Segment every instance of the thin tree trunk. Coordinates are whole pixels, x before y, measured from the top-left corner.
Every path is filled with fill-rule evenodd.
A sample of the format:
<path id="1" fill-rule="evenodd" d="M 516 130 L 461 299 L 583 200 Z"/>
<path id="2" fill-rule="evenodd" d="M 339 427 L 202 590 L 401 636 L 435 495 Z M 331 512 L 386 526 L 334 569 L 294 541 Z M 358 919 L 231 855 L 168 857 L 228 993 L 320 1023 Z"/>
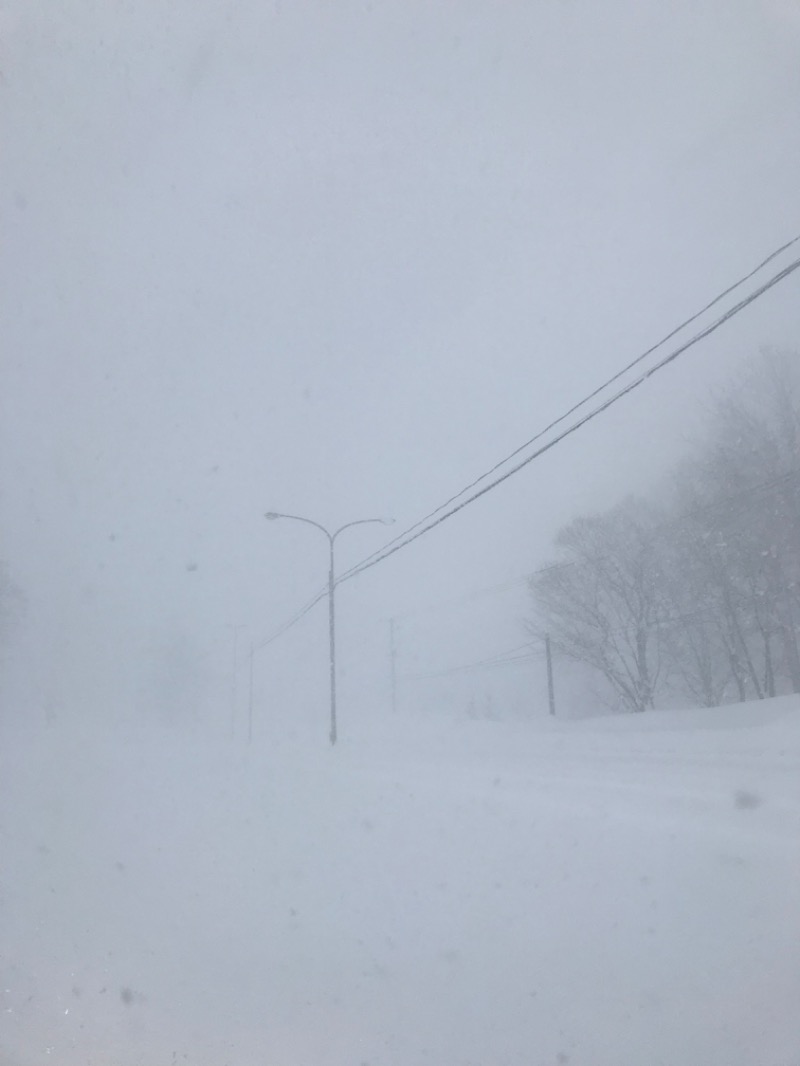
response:
<path id="1" fill-rule="evenodd" d="M 798 648 L 797 633 L 794 625 L 793 608 L 790 602 L 789 607 L 789 619 L 781 628 L 781 634 L 785 661 L 793 693 L 800 693 L 800 652 Z"/>
<path id="2" fill-rule="evenodd" d="M 772 635 L 766 632 L 763 637 L 764 641 L 765 670 L 764 679 L 764 687 L 767 697 L 775 697 L 775 681 L 772 654 Z"/>

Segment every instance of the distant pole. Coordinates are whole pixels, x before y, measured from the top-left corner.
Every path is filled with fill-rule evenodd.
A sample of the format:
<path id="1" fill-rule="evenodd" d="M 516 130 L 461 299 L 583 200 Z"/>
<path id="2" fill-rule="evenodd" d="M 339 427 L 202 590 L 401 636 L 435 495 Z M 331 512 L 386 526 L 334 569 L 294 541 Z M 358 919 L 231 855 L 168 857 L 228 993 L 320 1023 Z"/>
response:
<path id="1" fill-rule="evenodd" d="M 551 716 L 555 716 L 556 712 L 555 702 L 553 669 L 551 643 L 549 634 L 545 636 L 545 645 L 547 669 L 549 712 Z"/>
<path id="2" fill-rule="evenodd" d="M 329 617 L 329 660 L 330 682 L 330 744 L 335 746 L 337 739 L 336 683 L 335 632 L 335 535 L 329 535 L 329 572 L 328 595 Z"/>
<path id="3" fill-rule="evenodd" d="M 395 618 L 390 618 L 389 623 L 390 665 L 391 689 L 391 705 L 393 714 L 397 712 L 397 690 L 396 667 L 396 641 Z"/>
<path id="4" fill-rule="evenodd" d="M 248 746 L 252 743 L 253 727 L 253 701 L 254 679 L 254 656 L 255 646 L 252 641 L 250 645 L 249 664 L 249 690 L 248 713 L 248 729 L 247 740 Z"/>

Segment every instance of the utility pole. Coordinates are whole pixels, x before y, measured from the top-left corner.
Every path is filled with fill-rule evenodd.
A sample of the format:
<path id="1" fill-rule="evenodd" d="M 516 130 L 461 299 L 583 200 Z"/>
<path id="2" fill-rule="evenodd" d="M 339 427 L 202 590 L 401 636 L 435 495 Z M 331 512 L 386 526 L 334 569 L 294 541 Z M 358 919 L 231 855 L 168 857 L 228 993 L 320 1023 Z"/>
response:
<path id="1" fill-rule="evenodd" d="M 555 716 L 556 712 L 554 686 L 552 656 L 551 643 L 549 633 L 545 637 L 545 644 L 547 672 L 549 711 L 551 716 Z"/>
<path id="2" fill-rule="evenodd" d="M 391 688 L 391 707 L 394 715 L 397 711 L 397 689 L 396 666 L 396 623 L 393 617 L 389 621 L 390 668 Z"/>
<path id="3" fill-rule="evenodd" d="M 329 537 L 329 545 L 330 549 L 329 558 L 328 600 L 329 612 L 329 660 L 330 682 L 330 745 L 335 745 L 337 738 L 336 680 L 335 637 L 335 565 L 334 548 L 335 534 Z"/>
<path id="4" fill-rule="evenodd" d="M 319 529 L 329 541 L 328 597 L 329 605 L 329 663 L 330 685 L 330 730 L 329 734 L 331 745 L 335 745 L 338 737 L 337 724 L 336 691 L 335 623 L 335 540 L 345 530 L 358 525 L 375 523 L 389 525 L 394 521 L 380 518 L 358 520 L 347 523 L 333 532 L 314 520 L 300 516 L 270 511 L 263 516 L 269 520 L 287 519 L 305 523 Z"/>

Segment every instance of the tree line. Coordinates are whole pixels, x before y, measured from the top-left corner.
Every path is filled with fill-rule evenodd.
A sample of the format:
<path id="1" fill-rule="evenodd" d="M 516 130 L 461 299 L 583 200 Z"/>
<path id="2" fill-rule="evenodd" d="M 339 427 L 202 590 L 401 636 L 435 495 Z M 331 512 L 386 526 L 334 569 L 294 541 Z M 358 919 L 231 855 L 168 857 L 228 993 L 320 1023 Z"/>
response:
<path id="1" fill-rule="evenodd" d="M 549 635 L 554 651 L 597 672 L 622 708 L 636 713 L 667 703 L 692 703 L 708 707 L 800 691 L 800 354 L 765 352 L 751 362 L 742 377 L 711 402 L 708 431 L 663 487 L 659 501 L 630 496 L 605 513 L 575 519 L 557 534 L 558 559 L 530 580 L 536 613 L 529 626 L 535 635 Z"/>

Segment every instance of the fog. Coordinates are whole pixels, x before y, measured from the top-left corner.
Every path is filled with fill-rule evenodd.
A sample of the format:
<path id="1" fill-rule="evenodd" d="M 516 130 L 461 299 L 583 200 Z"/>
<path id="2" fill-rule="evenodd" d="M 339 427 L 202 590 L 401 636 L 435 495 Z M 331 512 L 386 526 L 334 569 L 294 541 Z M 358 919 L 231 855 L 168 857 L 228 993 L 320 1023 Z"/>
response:
<path id="1" fill-rule="evenodd" d="M 189 641 L 221 672 L 228 667 L 230 622 L 260 640 L 306 602 L 326 580 L 325 551 L 310 529 L 268 527 L 261 516 L 269 508 L 305 515 L 333 527 L 359 517 L 386 516 L 404 528 L 514 448 L 794 234 L 797 177 L 798 19 L 790 4 L 688 5 L 503 5 L 282 5 L 195 3 L 179 5 L 4 5 L 3 554 L 28 597 L 35 647 L 57 678 L 76 670 L 82 684 L 136 682 L 143 646 Z M 656 476 L 690 434 L 696 405 L 736 360 L 763 344 L 790 345 L 796 340 L 797 300 L 789 291 L 775 292 L 607 417 L 445 526 L 350 586 L 341 606 L 354 643 L 341 646 L 360 670 L 358 627 L 525 574 L 541 562 L 560 523 Z M 354 531 L 341 540 L 341 564 L 353 563 L 387 540 L 378 526 Z M 280 685 L 292 691 L 317 638 L 312 627 L 280 654 L 295 657 Z"/>
<path id="2" fill-rule="evenodd" d="M 27 833 L 39 843 L 49 816 L 29 803 L 39 775 L 84 757 L 135 789 L 138 759 L 157 758 L 151 803 L 192 807 L 207 780 L 210 795 L 245 795 L 204 813 L 225 833 L 267 801 L 255 781 L 271 766 L 281 811 L 298 786 L 274 768 L 284 743 L 332 788 L 332 824 L 301 811 L 295 833 L 318 843 L 362 799 L 383 803 L 384 785 L 339 794 L 328 750 L 328 618 L 324 600 L 276 640 L 270 639 L 327 584 L 328 546 L 319 531 L 265 512 L 305 516 L 332 530 L 362 518 L 394 521 L 353 527 L 337 539 L 337 572 L 343 573 L 485 472 L 800 232 L 800 14 L 791 0 L 716 2 L 344 3 L 185 0 L 4 2 L 0 8 L 0 104 L 3 130 L 0 434 L 1 555 L 21 604 L 4 640 L 1 694 L 5 765 L 37 767 L 9 784 L 5 823 L 24 884 Z M 555 535 L 567 522 L 658 486 L 704 432 L 710 400 L 762 346 L 797 350 L 800 320 L 796 273 L 603 414 L 481 499 L 336 591 L 341 759 L 362 767 L 353 746 L 406 752 L 384 768 L 389 782 L 445 734 L 424 732 L 463 724 L 470 761 L 481 746 L 473 718 L 550 726 L 543 658 L 483 674 L 455 669 L 506 655 L 529 641 L 527 575 L 549 561 Z M 249 1062 L 259 1046 L 309 1062 L 522 1062 L 518 1045 L 448 1046 L 431 1014 L 399 998 L 428 1037 L 384 1046 L 391 1024 L 378 1011 L 363 1047 L 344 1022 L 327 1059 L 321 1015 L 308 1045 L 286 1036 L 259 1044 L 259 1010 L 246 1007 L 254 971 L 243 964 L 242 1016 L 225 1037 L 209 1023 L 206 1043 L 181 1038 L 184 1007 L 129 1045 L 130 1062 L 163 1061 L 184 1046 L 189 1062 Z M 556 664 L 564 719 L 608 713 L 582 670 Z M 61 1042 L 53 1061 L 97 1062 L 126 1044 L 100 1009 L 87 1015 L 94 1049 Z M 63 781 L 43 803 L 80 817 L 108 801 L 110 782 L 89 777 L 75 790 Z M 42 1061 L 36 1021 L 7 1042 L 10 1065 Z M 628 1059 L 585 1052 L 571 1062 L 678 1062 L 668 1044 L 646 1061 L 634 1040 Z M 137 807 L 126 803 L 110 835 L 123 862 Z M 304 980 L 297 962 L 297 997 L 284 988 L 273 1004 L 290 1030 Z M 209 873 L 209 903 L 197 922 L 216 921 L 226 893 Z M 29 961 L 24 931 L 13 940 L 32 986 L 51 979 Z M 171 895 L 153 906 L 166 930 L 183 903 Z M 229 983 L 237 966 L 217 944 L 214 963 Z M 108 919 L 109 939 L 127 943 L 127 918 Z M 54 887 L 80 894 L 81 876 L 55 875 Z M 140 891 L 177 875 L 154 864 Z M 164 841 L 198 835 L 176 817 Z M 319 936 L 338 927 L 335 909 L 319 914 Z M 536 1062 L 574 1054 L 555 1040 Z M 452 1018 L 472 1009 L 466 980 Z M 458 799 L 452 817 L 471 818 L 471 799 Z M 175 957 L 194 970 L 190 936 Z M 103 935 L 75 948 L 82 965 Z M 160 831 L 147 799 L 144 835 Z M 241 855 L 226 851 L 217 860 L 237 871 Z M 295 861 L 294 844 L 268 870 Z M 429 780 L 448 779 L 448 755 Z M 68 907 L 52 928 L 79 921 Z M 421 923 L 438 930 L 447 907 Z M 130 845 L 147 867 L 150 845 Z M 185 745 L 206 745 L 195 764 Z M 293 830 L 273 812 L 281 839 Z"/>

